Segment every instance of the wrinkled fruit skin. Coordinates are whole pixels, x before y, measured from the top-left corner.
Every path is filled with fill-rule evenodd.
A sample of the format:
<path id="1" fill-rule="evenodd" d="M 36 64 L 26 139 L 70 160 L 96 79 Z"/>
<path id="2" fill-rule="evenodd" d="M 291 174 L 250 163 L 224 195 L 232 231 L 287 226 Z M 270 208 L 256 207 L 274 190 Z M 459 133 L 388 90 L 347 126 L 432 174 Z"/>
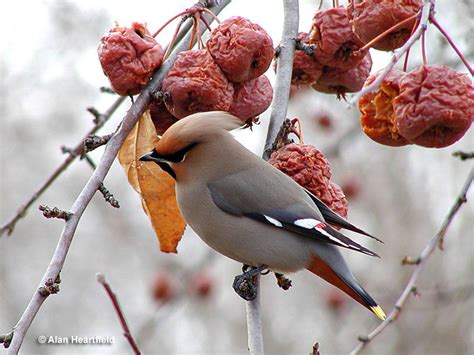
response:
<path id="1" fill-rule="evenodd" d="M 323 67 L 317 60 L 315 55 L 309 55 L 302 50 L 296 49 L 294 55 L 293 68 L 291 82 L 294 85 L 309 85 L 313 83 L 320 77 L 322 73 Z M 301 41 L 301 43 L 306 44 L 309 42 L 309 34 L 304 32 L 300 32 L 296 39 Z"/>
<path id="2" fill-rule="evenodd" d="M 269 79 L 264 75 L 249 81 L 234 84 L 234 91 L 233 102 L 229 110 L 230 113 L 240 118 L 244 122 L 251 120 L 265 111 L 271 104 L 273 96 L 273 90 Z"/>
<path id="3" fill-rule="evenodd" d="M 230 81 L 235 82 L 247 81 L 258 77 L 264 73 L 270 65 L 273 57 L 274 52 L 272 39 L 263 28 L 242 17 L 232 17 L 222 22 L 212 32 L 207 42 L 207 49 Z"/>
<path id="4" fill-rule="evenodd" d="M 466 132 L 474 119 L 474 89 L 471 79 L 465 74 L 458 73 L 454 69 L 443 66 L 422 66 L 401 77 L 400 84 L 400 93 L 394 100 L 393 106 L 396 117 L 397 129 L 402 136 L 418 145 L 433 148 L 440 148 L 448 146 L 459 140 Z"/>
<path id="5" fill-rule="evenodd" d="M 109 79 L 113 89 L 116 93 L 123 96 L 128 95 L 135 95 L 139 93 L 148 82 L 156 69 L 161 66 L 164 54 L 162 48 L 150 34 L 145 25 L 134 22 L 131 28 L 117 26 L 109 31 L 110 32 L 102 37 L 98 50 L 99 59 L 104 73 Z"/>
<path id="6" fill-rule="evenodd" d="M 369 50 L 359 51 L 364 45 L 360 40 L 353 32 L 344 7 L 338 7 L 330 9 L 317 11 L 314 17 L 310 34 L 309 42 L 317 46 L 315 53 L 317 60 L 324 65 L 339 68 L 345 70 L 352 68 L 364 58 Z"/>
<path id="7" fill-rule="evenodd" d="M 387 146 L 403 146 L 411 143 L 408 140 L 401 136 L 396 125 L 396 121 L 393 103 L 394 98 L 398 96 L 400 90 L 399 83 L 404 74 L 403 72 L 393 69 L 382 82 L 379 88 L 375 91 L 362 96 L 359 101 L 359 109 L 361 113 L 361 124 L 365 134 L 374 141 Z M 377 77 L 380 73 L 376 73 L 368 78 L 366 85 L 371 84 Z"/>
<path id="8" fill-rule="evenodd" d="M 165 100 L 166 107 L 173 116 L 179 119 L 197 112 L 216 111 L 228 111 L 231 106 L 234 92 L 233 86 L 227 79 L 222 71 L 207 51 L 203 50 L 191 50 L 179 53 L 176 62 L 164 80 L 162 86 L 162 91 L 168 94 L 169 98 Z"/>
<path id="9" fill-rule="evenodd" d="M 330 181 L 331 174 L 330 165 L 324 154 L 314 147 L 310 145 L 291 143 L 272 153 L 268 162 L 275 167 L 289 176 L 300 185 L 306 188 L 320 199 L 329 207 L 343 217 L 347 217 L 348 207 L 348 203 L 340 187 Z"/>
<path id="10" fill-rule="evenodd" d="M 337 94 L 339 98 L 347 93 L 353 93 L 361 90 L 370 73 L 372 66 L 371 54 L 367 53 L 363 60 L 353 68 L 347 70 L 343 70 L 336 68 L 328 67 L 324 67 L 322 74 L 317 81 L 313 83 L 312 88 L 320 92 L 332 94 Z"/>
<path id="11" fill-rule="evenodd" d="M 347 13 L 352 25 L 353 31 L 363 43 L 367 43 L 387 30 L 406 19 L 416 14 L 420 8 L 421 4 L 421 0 L 351 0 L 347 8 Z M 408 39 L 415 23 L 415 18 L 400 28 L 388 34 L 372 45 L 372 48 L 385 51 L 392 51 L 402 46 Z"/>
<path id="12" fill-rule="evenodd" d="M 152 102 L 149 107 L 150 113 L 151 118 L 153 122 L 158 135 L 162 135 L 169 127 L 177 121 L 177 120 L 167 109 L 163 101 L 158 102 Z"/>

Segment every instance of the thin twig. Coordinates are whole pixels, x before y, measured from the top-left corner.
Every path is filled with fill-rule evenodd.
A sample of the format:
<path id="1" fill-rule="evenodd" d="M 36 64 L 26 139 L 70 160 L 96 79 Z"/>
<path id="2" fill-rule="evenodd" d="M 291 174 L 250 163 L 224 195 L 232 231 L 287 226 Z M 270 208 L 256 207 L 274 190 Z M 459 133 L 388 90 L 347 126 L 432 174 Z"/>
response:
<path id="1" fill-rule="evenodd" d="M 123 330 L 123 334 L 129 343 L 135 355 L 140 355 L 141 353 L 131 333 L 126 320 L 124 314 L 117 297 L 111 288 L 110 285 L 105 278 L 104 274 L 97 274 L 97 281 L 102 284 L 110 299 L 117 314 L 119 318 L 120 323 Z"/>
<path id="2" fill-rule="evenodd" d="M 463 161 L 466 160 L 470 159 L 474 159 L 474 152 L 469 152 L 457 151 L 452 154 L 453 157 L 456 157 Z"/>
<path id="3" fill-rule="evenodd" d="M 432 14 L 429 19 L 441 33 L 448 42 L 453 49 L 467 68 L 471 75 L 474 75 L 474 69 L 472 68 L 467 60 L 460 50 L 457 47 L 453 41 L 444 29 L 438 22 Z"/>
<path id="4" fill-rule="evenodd" d="M 371 84 L 365 87 L 359 92 L 353 95 L 349 103 L 350 106 L 354 106 L 358 101 L 361 97 L 377 89 L 388 74 L 393 68 L 398 61 L 413 45 L 422 35 L 426 30 L 430 14 L 434 9 L 434 0 L 424 0 L 421 11 L 420 23 L 417 29 L 404 45 L 397 51 L 393 55 L 390 62 Z"/>
<path id="5" fill-rule="evenodd" d="M 94 150 L 99 147 L 106 144 L 109 141 L 113 134 L 109 134 L 104 136 L 91 135 L 84 140 L 84 153 L 87 153 Z"/>
<path id="6" fill-rule="evenodd" d="M 418 258 L 413 272 L 406 286 L 397 301 L 393 309 L 387 317 L 386 320 L 379 324 L 372 332 L 365 336 L 359 338 L 360 342 L 358 345 L 350 354 L 355 355 L 359 353 L 362 349 L 385 329 L 389 325 L 397 319 L 401 312 L 404 305 L 411 293 L 416 292 L 416 282 L 421 273 L 424 268 L 426 262 L 433 253 L 438 245 L 443 241 L 449 227 L 454 218 L 461 207 L 467 200 L 467 193 L 474 179 L 474 168 L 472 168 L 469 173 L 468 177 L 460 193 L 445 219 L 439 231 L 429 242 L 425 247 Z"/>
<path id="7" fill-rule="evenodd" d="M 152 99 L 152 93 L 157 90 L 166 75 L 174 63 L 179 52 L 187 49 L 188 40 L 184 39 L 176 48 L 175 50 L 163 64 L 161 68 L 154 74 L 152 79 L 142 91 L 128 111 L 118 129 L 105 147 L 105 150 L 97 167 L 70 209 L 73 215 L 66 223 L 52 258 L 43 276 L 41 286 L 47 280 L 51 278 L 55 279 L 59 273 L 63 266 L 76 229 L 83 213 L 102 182 L 107 174 L 123 142 L 140 117 L 149 105 Z M 17 355 L 28 330 L 39 309 L 47 297 L 35 292 L 32 297 L 28 305 L 14 329 L 14 335 L 8 353 L 10 355 Z M 230 3 L 230 0 L 224 0 L 214 7 L 213 10 L 217 13 Z"/>
<path id="8" fill-rule="evenodd" d="M 105 113 L 101 115 L 103 119 L 98 122 L 79 142 L 71 151 L 72 153 L 68 155 L 64 161 L 59 165 L 51 175 L 29 199 L 24 204 L 18 211 L 15 216 L 0 228 L 0 236 L 4 234 L 11 235 L 17 222 L 26 215 L 27 211 L 38 199 L 55 181 L 70 165 L 74 161 L 76 157 L 82 155 L 84 151 L 84 140 L 91 135 L 93 135 L 108 121 L 125 99 L 125 97 L 118 97 Z"/>
<path id="9" fill-rule="evenodd" d="M 72 213 L 58 209 L 57 207 L 51 208 L 45 205 L 39 205 L 39 210 L 43 212 L 43 216 L 46 218 L 53 218 L 62 219 L 66 221 L 69 220 L 72 215 Z"/>
<path id="10" fill-rule="evenodd" d="M 261 312 L 259 287 L 260 281 L 260 272 L 255 276 L 255 280 L 257 288 L 256 297 L 251 301 L 246 301 L 246 313 L 247 323 L 248 343 L 249 355 L 264 355 L 264 350 L 263 337 Z"/>

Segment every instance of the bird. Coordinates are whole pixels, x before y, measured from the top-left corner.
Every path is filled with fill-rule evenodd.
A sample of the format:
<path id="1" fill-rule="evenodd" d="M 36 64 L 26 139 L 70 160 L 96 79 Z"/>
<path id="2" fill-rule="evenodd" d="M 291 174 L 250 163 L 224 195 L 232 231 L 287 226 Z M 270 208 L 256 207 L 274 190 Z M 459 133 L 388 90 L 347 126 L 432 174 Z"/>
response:
<path id="1" fill-rule="evenodd" d="M 143 162 L 154 162 L 175 179 L 176 197 L 181 213 L 188 224 L 207 245 L 227 257 L 249 266 L 258 267 L 263 266 L 276 273 L 286 274 L 306 269 L 343 291 L 381 319 L 385 319 L 384 311 L 360 284 L 351 272 L 339 249 L 345 248 L 373 256 L 379 256 L 331 227 L 332 224 L 367 236 L 371 236 L 344 219 L 288 176 L 240 144 L 230 132 L 241 127 L 242 121 L 227 112 L 211 111 L 192 114 L 179 120 L 167 129 L 156 144 L 153 150 L 138 158 Z"/>

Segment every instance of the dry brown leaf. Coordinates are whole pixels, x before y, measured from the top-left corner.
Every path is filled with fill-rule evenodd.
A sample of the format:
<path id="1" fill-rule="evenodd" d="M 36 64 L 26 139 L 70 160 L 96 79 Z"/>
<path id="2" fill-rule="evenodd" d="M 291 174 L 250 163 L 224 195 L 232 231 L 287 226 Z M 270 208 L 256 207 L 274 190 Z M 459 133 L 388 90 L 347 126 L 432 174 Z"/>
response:
<path id="1" fill-rule="evenodd" d="M 160 243 L 160 250 L 164 252 L 177 252 L 176 248 L 183 234 L 186 224 L 177 205 L 175 190 L 175 181 L 155 163 L 145 163 L 138 160 L 140 156 L 152 150 L 156 144 L 158 140 L 155 128 L 150 116 L 149 111 L 146 111 L 129 134 L 122 146 L 119 152 L 118 157 L 120 163 L 124 169 L 129 182 L 136 191 L 140 194 L 142 201 L 142 205 L 151 222 Z"/>

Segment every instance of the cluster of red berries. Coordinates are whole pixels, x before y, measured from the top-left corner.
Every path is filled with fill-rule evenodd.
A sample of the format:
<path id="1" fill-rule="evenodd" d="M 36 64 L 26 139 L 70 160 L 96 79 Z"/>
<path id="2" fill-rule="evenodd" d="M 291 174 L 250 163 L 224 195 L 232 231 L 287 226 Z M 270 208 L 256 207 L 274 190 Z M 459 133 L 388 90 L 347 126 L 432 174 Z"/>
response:
<path id="1" fill-rule="evenodd" d="M 347 217 L 348 209 L 348 203 L 342 189 L 336 184 L 330 181 L 331 174 L 330 164 L 322 152 L 311 145 L 291 143 L 272 153 L 268 162 L 275 167 L 289 176 L 299 184 L 304 187 L 316 196 L 334 211 L 343 217 Z"/>
<path id="2" fill-rule="evenodd" d="M 274 51 L 272 39 L 262 27 L 242 17 L 232 17 L 220 23 L 211 33 L 205 48 L 180 52 L 176 61 L 162 84 L 160 95 L 150 106 L 150 112 L 158 134 L 161 134 L 176 121 L 193 113 L 209 111 L 226 111 L 233 114 L 249 125 L 257 120 L 258 116 L 268 108 L 272 100 L 273 90 L 269 80 L 264 74 L 272 61 Z M 101 44 L 98 51 L 103 70 L 110 81 L 113 89 L 120 95 L 137 95 L 149 81 L 154 71 L 159 68 L 163 60 L 163 50 L 143 24 L 133 23 L 131 29 L 117 26 L 101 39 Z"/>
<path id="3" fill-rule="evenodd" d="M 243 122 L 250 123 L 260 114 L 268 108 L 272 100 L 273 92 L 271 85 L 267 77 L 263 75 L 270 65 L 274 52 L 272 39 L 263 28 L 242 17 L 232 17 L 220 23 L 218 27 L 213 30 L 206 44 L 206 49 L 191 50 L 180 53 L 173 67 L 163 82 L 162 89 L 165 107 L 177 120 L 193 113 L 207 111 L 227 111 L 240 118 Z"/>
<path id="4" fill-rule="evenodd" d="M 292 84 L 297 86 L 304 85 L 309 85 L 317 91 L 325 93 L 336 94 L 343 97 L 347 93 L 356 92 L 361 90 L 370 72 L 372 64 L 369 48 L 384 50 L 393 50 L 403 45 L 408 38 L 415 23 L 417 13 L 421 5 L 420 1 L 401 1 L 351 0 L 347 8 L 340 6 L 334 8 L 317 11 L 314 16 L 310 33 L 300 32 L 297 37 L 298 44 L 294 57 Z"/>
<path id="5" fill-rule="evenodd" d="M 361 121 L 364 132 L 373 140 L 379 143 L 390 146 L 400 146 L 412 144 L 433 148 L 440 148 L 448 146 L 456 142 L 466 133 L 474 119 L 474 87 L 470 78 L 466 75 L 444 66 L 431 66 L 423 65 L 408 73 L 397 70 L 393 70 L 385 77 L 377 91 L 364 95 L 359 101 L 359 108 L 362 114 Z M 367 81 L 367 85 L 374 81 L 378 74 L 374 74 Z"/>

